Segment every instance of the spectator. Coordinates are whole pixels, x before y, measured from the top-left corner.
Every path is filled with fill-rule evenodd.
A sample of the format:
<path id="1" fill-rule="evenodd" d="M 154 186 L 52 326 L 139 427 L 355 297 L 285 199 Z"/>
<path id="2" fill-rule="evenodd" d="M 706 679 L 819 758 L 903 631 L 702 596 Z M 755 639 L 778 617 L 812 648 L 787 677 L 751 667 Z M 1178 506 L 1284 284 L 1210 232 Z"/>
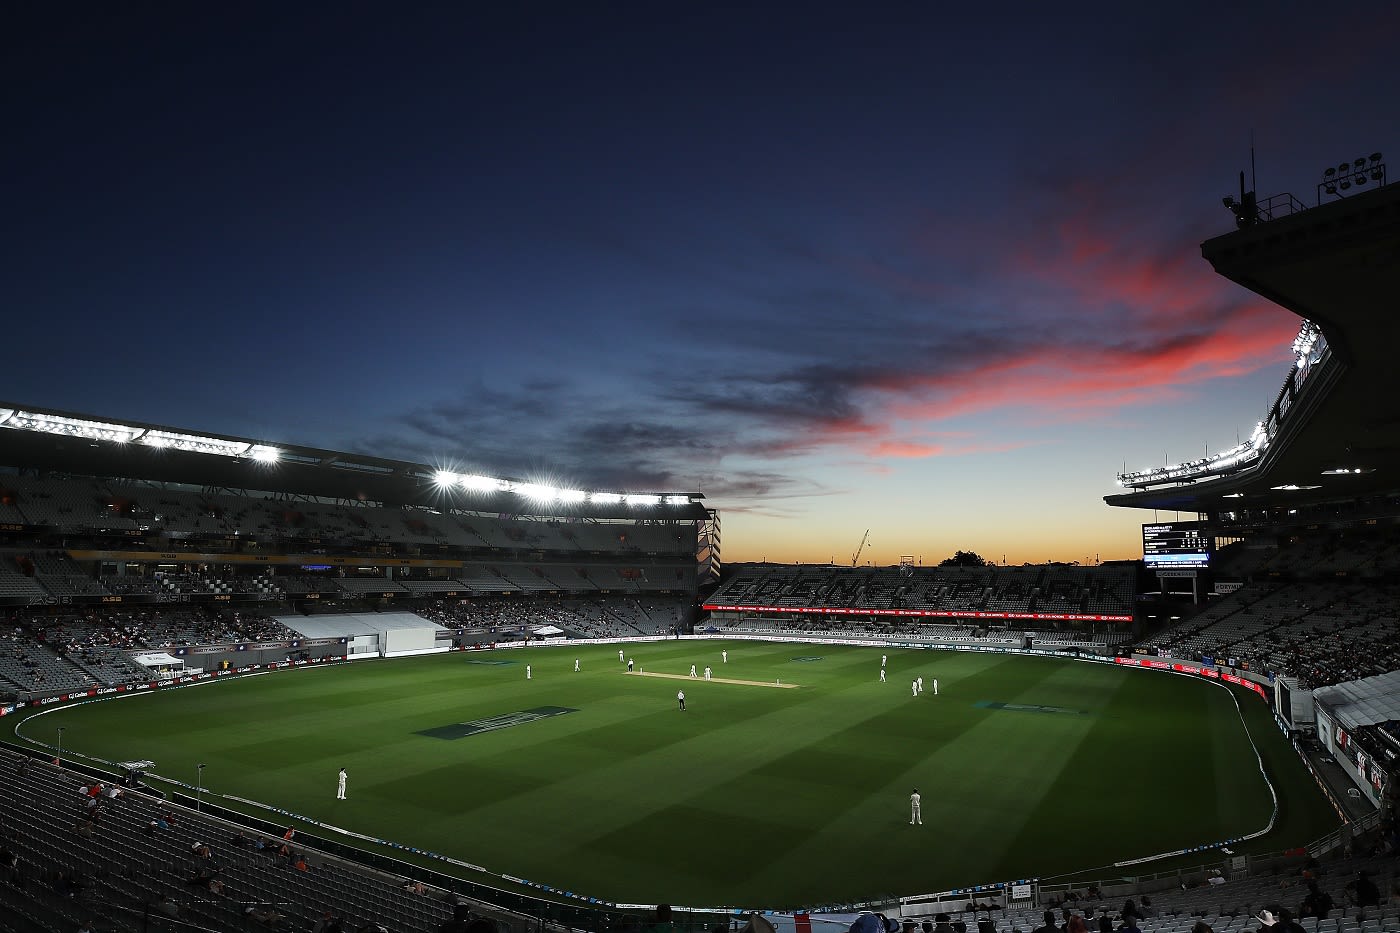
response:
<path id="1" fill-rule="evenodd" d="M 1299 918 L 1316 917 L 1320 920 L 1325 920 L 1334 906 L 1333 900 L 1327 892 L 1321 889 L 1317 881 L 1314 879 L 1307 881 L 1308 893 L 1304 898 L 1299 911 Z"/>
<path id="2" fill-rule="evenodd" d="M 1371 879 L 1369 873 L 1364 869 L 1359 871 L 1358 876 L 1353 882 L 1348 883 L 1346 889 L 1347 899 L 1360 910 L 1373 907 L 1378 907 L 1380 903 L 1380 892 L 1378 887 Z"/>
<path id="3" fill-rule="evenodd" d="M 1043 915 L 1044 924 L 1031 932 L 1033 933 L 1059 933 L 1055 920 L 1054 912 L 1050 910 L 1046 910 Z"/>

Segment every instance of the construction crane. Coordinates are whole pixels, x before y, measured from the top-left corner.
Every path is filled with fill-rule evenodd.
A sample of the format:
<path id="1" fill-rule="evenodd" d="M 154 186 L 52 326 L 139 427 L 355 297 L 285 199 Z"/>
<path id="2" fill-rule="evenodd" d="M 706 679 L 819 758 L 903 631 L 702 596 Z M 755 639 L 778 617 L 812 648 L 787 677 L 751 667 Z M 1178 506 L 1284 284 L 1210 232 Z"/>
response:
<path id="1" fill-rule="evenodd" d="M 859 558 L 865 546 L 868 542 L 869 534 L 869 530 L 867 529 L 858 547 L 853 555 L 851 565 L 854 567 L 858 565 Z"/>

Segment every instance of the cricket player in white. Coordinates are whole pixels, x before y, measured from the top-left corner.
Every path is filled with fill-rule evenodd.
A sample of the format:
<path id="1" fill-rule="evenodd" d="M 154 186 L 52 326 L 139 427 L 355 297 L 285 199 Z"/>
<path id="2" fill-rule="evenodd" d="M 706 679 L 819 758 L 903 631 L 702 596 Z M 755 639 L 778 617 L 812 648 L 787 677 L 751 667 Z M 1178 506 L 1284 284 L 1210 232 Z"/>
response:
<path id="1" fill-rule="evenodd" d="M 922 676 L 920 676 L 917 681 L 918 685 L 919 692 L 924 692 L 924 682 Z"/>
<path id="2" fill-rule="evenodd" d="M 887 680 L 886 675 L 886 670 L 882 667 L 880 671 L 880 682 L 884 683 Z"/>
<path id="3" fill-rule="evenodd" d="M 680 711 L 684 711 L 686 709 L 685 704 L 685 695 L 683 691 L 678 691 L 677 697 Z"/>
<path id="4" fill-rule="evenodd" d="M 922 825 L 921 810 L 921 797 L 916 787 L 910 797 L 911 809 L 911 814 L 910 825 Z"/>
<path id="5" fill-rule="evenodd" d="M 887 659 L 887 655 L 882 655 L 882 660 L 881 665 L 883 669 L 886 665 Z"/>
<path id="6" fill-rule="evenodd" d="M 342 800 L 346 799 L 347 773 L 346 769 L 343 768 L 339 770 L 338 778 L 337 799 Z"/>
<path id="7" fill-rule="evenodd" d="M 619 649 L 619 662 L 624 662 L 624 653 L 623 649 Z"/>
<path id="8" fill-rule="evenodd" d="M 915 681 L 911 681 L 911 686 L 912 696 L 917 697 L 918 693 L 918 684 L 917 680 L 913 680 Z"/>
<path id="9" fill-rule="evenodd" d="M 704 679 L 708 681 L 712 679 L 712 670 L 708 665 L 704 670 Z"/>
<path id="10" fill-rule="evenodd" d="M 527 664 L 526 671 L 527 680 L 532 679 L 532 670 L 531 665 Z"/>
<path id="11" fill-rule="evenodd" d="M 935 678 L 930 681 L 934 695 L 938 695 L 938 680 Z"/>
<path id="12" fill-rule="evenodd" d="M 697 673 L 696 665 L 692 664 L 690 668 L 689 676 L 692 678 L 696 678 L 698 676 Z"/>
<path id="13" fill-rule="evenodd" d="M 727 664 L 727 648 L 722 651 L 722 662 Z"/>

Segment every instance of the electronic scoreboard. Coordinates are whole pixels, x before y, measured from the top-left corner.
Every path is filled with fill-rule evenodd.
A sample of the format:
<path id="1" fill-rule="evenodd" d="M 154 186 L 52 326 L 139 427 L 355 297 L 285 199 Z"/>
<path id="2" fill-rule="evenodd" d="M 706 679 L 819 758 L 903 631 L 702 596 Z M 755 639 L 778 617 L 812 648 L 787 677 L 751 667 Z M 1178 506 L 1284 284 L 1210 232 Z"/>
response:
<path id="1" fill-rule="evenodd" d="M 1202 522 L 1175 522 L 1167 523 L 1146 524 L 1142 526 L 1144 564 L 1148 570 L 1167 570 L 1174 569 L 1189 570 L 1208 569 L 1214 540 Z"/>

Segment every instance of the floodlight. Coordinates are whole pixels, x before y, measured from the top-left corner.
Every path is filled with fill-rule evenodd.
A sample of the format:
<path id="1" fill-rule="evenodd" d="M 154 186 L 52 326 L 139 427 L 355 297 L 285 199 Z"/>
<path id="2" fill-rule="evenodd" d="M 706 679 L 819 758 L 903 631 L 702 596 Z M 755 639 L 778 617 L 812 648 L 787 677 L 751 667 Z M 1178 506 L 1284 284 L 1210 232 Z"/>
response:
<path id="1" fill-rule="evenodd" d="M 660 497 L 653 494 L 637 494 L 628 494 L 624 497 L 626 504 L 636 506 L 653 506 L 660 503 Z"/>
<path id="2" fill-rule="evenodd" d="M 282 453 L 280 449 L 274 447 L 262 445 L 254 445 L 248 450 L 249 455 L 256 461 L 262 463 L 275 463 L 279 461 Z"/>
<path id="3" fill-rule="evenodd" d="M 665 504 L 675 506 L 689 504 L 690 500 L 689 496 L 681 495 L 672 495 L 665 497 Z"/>
<path id="4" fill-rule="evenodd" d="M 1373 163 L 1379 162 L 1382 158 L 1382 153 L 1378 152 L 1370 154 L 1370 161 Z"/>
<path id="5" fill-rule="evenodd" d="M 1340 183 L 1338 187 L 1343 191 L 1348 190 L 1351 186 L 1350 180 L 1344 179 Z"/>
<path id="6" fill-rule="evenodd" d="M 621 494 L 608 492 L 593 492 L 589 497 L 592 502 L 596 504 L 616 504 L 622 501 L 623 498 Z"/>
<path id="7" fill-rule="evenodd" d="M 14 410 L 5 426 L 44 433 L 124 443 L 138 438 L 146 431 L 142 429 L 115 423 L 93 421 L 43 413 Z"/>
<path id="8" fill-rule="evenodd" d="M 211 437 L 158 430 L 149 430 L 139 439 L 139 443 L 160 447 L 171 447 L 185 451 L 233 456 L 241 455 L 247 452 L 252 445 L 245 442 L 240 442 Z"/>
<path id="9" fill-rule="evenodd" d="M 522 496 L 540 502 L 550 502 L 556 500 L 561 492 L 557 488 L 541 484 L 525 483 L 518 483 L 513 485 L 513 491 Z"/>
<path id="10" fill-rule="evenodd" d="M 1370 178 L 1375 181 L 1380 181 L 1384 174 L 1382 168 L 1378 167 L 1373 167 L 1370 171 Z"/>
<path id="11" fill-rule="evenodd" d="M 504 481 L 490 476 L 474 475 L 462 475 L 458 480 L 463 489 L 480 492 L 493 491 L 499 491 L 505 489 L 509 485 Z"/>
<path id="12" fill-rule="evenodd" d="M 445 470 L 437 470 L 434 475 L 434 483 L 440 487 L 447 487 L 455 484 L 459 481 L 459 477 L 455 473 Z"/>
<path id="13" fill-rule="evenodd" d="M 1337 169 L 1329 166 L 1325 169 L 1323 173 L 1324 179 L 1330 178 L 1336 175 Z"/>
<path id="14" fill-rule="evenodd" d="M 14 410 L 0 408 L 0 424 L 4 424 L 14 413 Z"/>
<path id="15" fill-rule="evenodd" d="M 583 490 L 558 490 L 557 495 L 559 501 L 566 503 L 576 503 L 584 501 L 587 495 Z"/>
<path id="16" fill-rule="evenodd" d="M 1358 186 L 1364 185 L 1367 180 L 1367 176 L 1365 172 L 1359 172 L 1353 177 L 1354 183 Z"/>

